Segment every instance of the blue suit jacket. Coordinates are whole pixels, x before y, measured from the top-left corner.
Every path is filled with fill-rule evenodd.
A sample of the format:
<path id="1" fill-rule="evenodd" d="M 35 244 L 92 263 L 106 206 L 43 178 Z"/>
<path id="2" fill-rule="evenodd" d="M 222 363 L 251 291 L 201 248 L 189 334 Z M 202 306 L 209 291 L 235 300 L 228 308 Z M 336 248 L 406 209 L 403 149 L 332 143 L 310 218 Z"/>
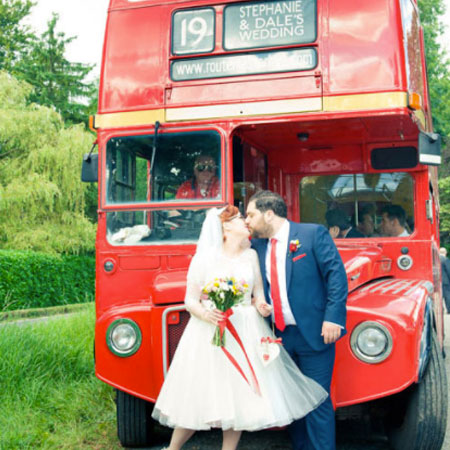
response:
<path id="1" fill-rule="evenodd" d="M 322 225 L 298 223 L 289 221 L 290 228 L 288 246 L 290 241 L 298 239 L 300 243 L 299 249 L 291 254 L 287 247 L 286 268 L 286 283 L 289 302 L 299 330 L 312 349 L 320 351 L 327 347 L 321 335 L 323 321 L 329 321 L 341 325 L 345 334 L 346 310 L 346 303 L 348 292 L 347 277 L 342 260 L 328 231 Z M 270 302 L 269 291 L 269 284 L 265 275 L 266 271 L 265 262 L 268 239 L 252 239 L 252 245 L 258 254 L 266 298 Z"/>

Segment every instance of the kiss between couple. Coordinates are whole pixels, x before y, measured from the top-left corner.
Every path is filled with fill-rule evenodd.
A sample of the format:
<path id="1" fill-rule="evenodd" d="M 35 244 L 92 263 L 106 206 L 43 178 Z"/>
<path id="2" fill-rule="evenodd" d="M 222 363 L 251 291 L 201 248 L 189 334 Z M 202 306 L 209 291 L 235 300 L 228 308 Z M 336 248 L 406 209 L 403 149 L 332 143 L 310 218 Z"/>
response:
<path id="1" fill-rule="evenodd" d="M 196 431 L 222 427 L 223 432 L 222 450 L 236 450 L 242 430 L 253 431 L 287 425 L 294 449 L 335 450 L 335 425 L 334 412 L 329 393 L 335 355 L 335 342 L 343 335 L 346 317 L 347 280 L 343 263 L 328 231 L 321 225 L 295 223 L 287 220 L 287 206 L 279 195 L 270 191 L 260 191 L 250 199 L 245 220 L 234 205 L 208 211 L 188 273 L 185 303 L 191 318 L 180 341 L 153 411 L 153 418 L 174 429 L 168 450 L 179 450 Z M 239 303 L 223 313 L 213 300 L 230 292 L 242 294 Z M 225 331 L 225 346 L 213 345 L 212 340 L 218 326 Z M 276 337 L 265 319 L 270 316 L 274 322 Z M 248 246 L 250 232 L 252 249 Z"/>

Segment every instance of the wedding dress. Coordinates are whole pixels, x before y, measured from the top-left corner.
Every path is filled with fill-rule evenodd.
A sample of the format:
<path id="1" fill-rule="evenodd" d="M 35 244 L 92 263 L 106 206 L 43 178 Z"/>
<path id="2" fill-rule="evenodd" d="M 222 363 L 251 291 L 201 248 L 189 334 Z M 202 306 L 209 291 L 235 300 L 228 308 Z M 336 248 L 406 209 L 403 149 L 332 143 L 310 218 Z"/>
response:
<path id="1" fill-rule="evenodd" d="M 192 315 L 181 338 L 153 411 L 153 417 L 166 426 L 202 430 L 216 428 L 253 431 L 266 428 L 284 426 L 304 416 L 324 401 L 328 394 L 319 384 L 302 374 L 288 354 L 280 344 L 280 355 L 269 364 L 265 365 L 259 350 L 261 338 L 273 335 L 269 325 L 252 304 L 252 293 L 260 295 L 263 288 L 256 252 L 252 249 L 245 249 L 238 258 L 229 258 L 218 248 L 209 247 L 209 251 L 197 252 L 189 268 L 185 301 L 187 308 L 195 302 L 201 302 L 205 308 L 213 307 L 211 300 L 200 300 L 202 288 L 215 278 L 234 277 L 238 280 L 244 280 L 249 286 L 242 303 L 233 307 L 233 314 L 229 319 L 235 328 L 242 342 L 257 380 L 257 387 L 252 379 L 251 369 L 242 349 L 227 329 L 225 333 L 225 347 L 235 359 L 249 381 L 248 383 L 219 346 L 212 345 L 212 340 L 216 326 Z"/>

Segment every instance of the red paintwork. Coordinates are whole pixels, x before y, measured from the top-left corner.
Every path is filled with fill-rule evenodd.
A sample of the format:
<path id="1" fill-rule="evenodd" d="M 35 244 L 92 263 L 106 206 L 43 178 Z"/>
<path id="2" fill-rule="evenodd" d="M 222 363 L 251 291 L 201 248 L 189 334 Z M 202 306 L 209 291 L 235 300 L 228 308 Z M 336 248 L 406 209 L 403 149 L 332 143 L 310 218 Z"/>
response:
<path id="1" fill-rule="evenodd" d="M 399 392 L 417 380 L 417 366 L 411 362 L 417 360 L 420 340 L 420 333 L 416 332 L 423 326 L 423 308 L 428 293 L 421 280 L 414 280 L 412 286 L 418 287 L 407 295 L 403 294 L 411 288 L 411 284 L 403 291 L 397 292 L 399 284 L 390 292 L 384 293 L 380 290 L 375 290 L 377 286 L 375 282 L 374 292 L 366 291 L 351 293 L 348 299 L 348 329 L 350 330 L 363 321 L 375 320 L 386 326 L 391 332 L 394 342 L 394 347 L 390 356 L 381 364 L 371 366 L 369 371 L 366 364 L 357 359 L 350 350 L 350 334 L 346 335 L 339 343 L 337 347 L 337 362 L 334 377 L 336 400 L 338 406 L 345 406 L 375 399 Z"/>
<path id="2" fill-rule="evenodd" d="M 318 0 L 318 37 L 315 45 L 319 55 L 318 67 L 312 71 L 181 82 L 174 83 L 169 77 L 170 50 L 170 32 L 171 14 L 176 9 L 212 5 L 207 1 L 145 1 L 111 0 L 106 31 L 98 108 L 99 114 L 198 105 L 206 105 L 281 99 L 388 92 L 408 92 L 409 88 L 422 94 L 427 130 L 432 126 L 427 98 L 421 30 L 413 29 L 405 47 L 413 70 L 406 71 L 399 1 L 388 0 L 357 2 L 350 0 L 329 1 Z M 440 285 L 440 267 L 438 255 L 437 170 L 420 165 L 409 171 L 414 180 L 415 212 L 415 232 L 407 241 L 379 238 L 337 242 L 348 272 L 350 292 L 348 303 L 348 334 L 337 344 L 337 359 L 333 384 L 333 398 L 336 406 L 344 406 L 386 396 L 402 390 L 417 380 L 418 361 L 417 354 L 425 301 L 428 295 L 423 282 L 427 281 L 436 287 L 432 295 L 438 336 L 441 342 L 443 338 L 442 303 Z M 161 318 L 165 305 L 182 303 L 184 295 L 186 271 L 195 248 L 191 245 L 140 247 L 127 246 L 113 247 L 106 240 L 106 211 L 124 209 L 105 205 L 105 144 L 112 136 L 153 133 L 153 123 L 141 127 L 98 130 L 101 159 L 99 190 L 99 225 L 97 237 L 97 278 L 96 373 L 99 378 L 120 389 L 152 401 L 156 398 L 163 380 L 162 365 Z M 269 188 L 279 192 L 287 199 L 290 219 L 299 220 L 298 183 L 303 176 L 321 174 L 371 172 L 369 151 L 378 145 L 392 146 L 417 145 L 419 126 L 411 111 L 407 107 L 361 111 L 351 110 L 207 120 L 195 122 L 163 124 L 162 131 L 215 128 L 222 134 L 223 184 L 226 201 L 233 202 L 232 153 L 233 136 L 237 135 L 267 155 Z M 388 360 L 376 365 L 364 364 L 355 358 L 348 345 L 353 327 L 364 320 L 380 320 L 391 330 L 394 338 L 394 349 Z M 108 350 L 105 341 L 106 330 L 113 319 L 127 316 L 137 321 L 143 333 L 142 348 L 130 358 L 118 358 Z M 373 290 L 379 277 L 391 279 L 393 283 L 403 279 L 412 281 L 408 290 Z M 413 268 L 405 273 L 397 268 L 396 261 L 405 245 L 414 261 Z M 221 14 L 226 0 L 215 6 L 218 18 L 215 54 L 221 54 Z M 429 183 L 433 185 L 433 223 L 426 218 L 425 203 L 430 197 Z M 105 260 L 114 260 L 116 269 L 108 275 L 103 268 Z M 310 136 L 307 147 L 296 138 L 298 132 L 308 132 Z M 184 204 L 195 205 L 194 200 Z"/>
<path id="3" fill-rule="evenodd" d="M 239 83 L 232 79 L 215 79 L 172 83 L 169 76 L 170 34 L 171 13 L 177 9 L 210 5 L 206 1 L 176 2 L 144 1 L 132 4 L 126 0 L 111 0 L 104 51 L 98 111 L 102 113 L 157 108 L 178 104 L 189 105 L 222 103 L 226 101 L 236 102 L 277 98 L 313 97 L 323 89 L 323 95 L 337 95 L 354 93 L 394 91 L 407 91 L 407 81 L 404 65 L 402 37 L 399 26 L 401 21 L 398 3 L 385 0 L 380 2 L 359 2 L 356 12 L 353 1 L 326 2 L 318 0 L 319 36 L 315 44 L 319 50 L 319 65 L 313 70 L 295 74 L 289 73 L 239 77 Z M 212 54 L 224 54 L 219 44 Z M 321 87 L 317 88 L 315 84 L 316 76 L 322 79 Z M 219 5 L 215 8 L 220 12 L 223 7 Z M 233 3 L 223 0 L 222 4 Z M 218 29 L 217 36 L 222 35 Z"/>

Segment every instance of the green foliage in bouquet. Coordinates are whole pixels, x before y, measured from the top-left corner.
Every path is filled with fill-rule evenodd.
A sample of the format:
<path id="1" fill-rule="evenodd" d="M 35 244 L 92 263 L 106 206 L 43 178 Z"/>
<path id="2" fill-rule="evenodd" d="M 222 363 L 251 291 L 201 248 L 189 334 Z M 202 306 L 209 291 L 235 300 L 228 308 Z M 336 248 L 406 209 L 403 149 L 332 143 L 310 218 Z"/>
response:
<path id="1" fill-rule="evenodd" d="M 248 285 L 243 281 L 238 281 L 233 277 L 228 277 L 226 278 L 216 278 L 205 286 L 202 291 L 204 298 L 212 301 L 217 309 L 223 312 L 229 311 L 228 310 L 243 301 L 244 295 L 248 288 Z M 217 326 L 213 339 L 213 344 L 219 346 L 225 346 L 225 334 L 221 332 L 220 326 Z"/>

